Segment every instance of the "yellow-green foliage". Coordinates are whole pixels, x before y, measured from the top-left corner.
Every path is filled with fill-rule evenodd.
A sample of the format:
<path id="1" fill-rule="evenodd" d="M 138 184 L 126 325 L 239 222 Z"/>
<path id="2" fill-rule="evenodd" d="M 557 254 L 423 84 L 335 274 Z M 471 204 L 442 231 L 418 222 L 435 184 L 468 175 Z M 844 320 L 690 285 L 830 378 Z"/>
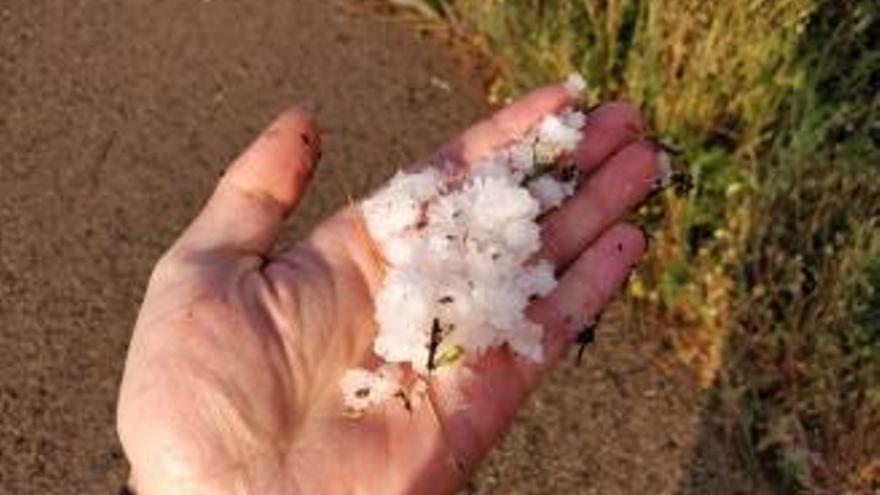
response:
<path id="1" fill-rule="evenodd" d="M 797 41 L 813 6 L 809 0 L 736 2 L 732 1 L 670 0 L 547 1 L 535 0 L 507 1 L 455 0 L 437 6 L 461 28 L 472 30 L 501 68 L 502 77 L 497 96 L 507 96 L 563 77 L 575 69 L 586 76 L 591 85 L 587 103 L 622 97 L 639 103 L 652 128 L 681 148 L 698 185 L 698 193 L 683 200 L 667 195 L 661 208 L 646 212 L 649 218 L 667 217 L 655 234 L 654 255 L 633 285 L 633 290 L 663 312 L 671 325 L 688 327 L 691 331 L 674 334 L 681 356 L 693 366 L 705 384 L 712 382 L 719 364 L 731 286 L 726 265 L 739 259 L 738 243 L 748 223 L 745 194 L 751 188 L 754 163 L 766 141 L 766 133 L 790 91 L 803 83 L 801 69 L 795 66 Z"/>
<path id="2" fill-rule="evenodd" d="M 748 439 L 744 464 L 763 467 L 754 475 L 769 476 L 781 488 L 795 491 L 824 486 L 836 490 L 879 481 L 860 479 L 872 459 L 880 459 L 880 194 L 880 40 L 880 0 L 435 0 L 425 3 L 460 32 L 476 40 L 499 67 L 501 76 L 490 97 L 505 98 L 578 70 L 590 81 L 587 104 L 620 97 L 639 103 L 652 129 L 683 151 L 678 164 L 694 175 L 696 188 L 683 198 L 667 192 L 642 210 L 640 217 L 654 227 L 652 254 L 630 286 L 638 310 L 655 314 L 670 336 L 680 357 L 695 370 L 705 384 L 718 388 L 718 418 Z"/>

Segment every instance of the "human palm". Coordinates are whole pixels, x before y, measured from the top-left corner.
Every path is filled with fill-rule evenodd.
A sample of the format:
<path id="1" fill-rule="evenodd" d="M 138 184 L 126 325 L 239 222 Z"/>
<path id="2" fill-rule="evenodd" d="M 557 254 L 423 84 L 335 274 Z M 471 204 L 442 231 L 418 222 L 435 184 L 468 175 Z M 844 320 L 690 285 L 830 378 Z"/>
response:
<path id="1" fill-rule="evenodd" d="M 285 112 L 228 170 L 202 212 L 155 267 L 133 335 L 119 401 L 118 430 L 132 469 L 132 482 L 138 494 L 452 493 L 497 441 L 543 373 L 559 359 L 584 321 L 590 321 L 622 283 L 645 246 L 640 230 L 617 220 L 649 193 L 658 173 L 656 149 L 641 139 L 641 121 L 636 110 L 624 104 L 608 104 L 591 114 L 575 162 L 589 176 L 575 196 L 541 220 L 543 246 L 539 256 L 554 262 L 559 274 L 559 287 L 529 308 L 530 317 L 545 326 L 545 364 L 538 366 L 501 347 L 454 370 L 423 379 L 427 389 L 424 401 L 392 400 L 356 419 L 346 416 L 338 383 L 347 368 L 375 366 L 373 299 L 383 278 L 383 265 L 355 207 L 346 207 L 319 225 L 309 236 L 278 255 L 270 254 L 284 221 L 302 194 L 320 155 L 320 139 L 311 120 L 300 111 Z M 519 137 L 542 117 L 573 103 L 565 88 L 553 86 L 535 92 L 469 129 L 420 166 L 468 166 L 482 155 Z"/>

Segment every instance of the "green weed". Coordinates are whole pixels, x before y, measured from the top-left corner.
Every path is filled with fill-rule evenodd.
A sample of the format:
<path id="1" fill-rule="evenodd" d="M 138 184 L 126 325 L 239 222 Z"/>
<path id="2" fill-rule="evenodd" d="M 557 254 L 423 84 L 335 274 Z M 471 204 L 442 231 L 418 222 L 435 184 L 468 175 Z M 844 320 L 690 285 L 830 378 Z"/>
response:
<path id="1" fill-rule="evenodd" d="M 457 32 L 474 40 L 495 63 L 500 76 L 489 97 L 498 100 L 578 71 L 591 82 L 586 103 L 622 98 L 639 103 L 651 127 L 684 151 L 678 164 L 694 175 L 696 188 L 683 198 L 669 193 L 640 212 L 653 229 L 652 255 L 631 284 L 633 310 L 657 314 L 681 359 L 693 368 L 705 386 L 715 385 L 716 419 L 747 440 L 744 468 L 788 493 L 870 488 L 880 452 L 880 149 L 880 36 L 880 3 L 876 0 L 722 0 L 711 2 L 696 0 L 436 0 L 422 3 L 439 18 L 446 18 Z"/>

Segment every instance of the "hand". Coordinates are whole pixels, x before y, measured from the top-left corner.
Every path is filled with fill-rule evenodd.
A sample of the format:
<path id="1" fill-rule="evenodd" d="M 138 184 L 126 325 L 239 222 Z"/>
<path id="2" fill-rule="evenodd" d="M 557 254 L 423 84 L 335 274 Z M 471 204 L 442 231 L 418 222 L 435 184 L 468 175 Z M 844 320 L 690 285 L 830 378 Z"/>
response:
<path id="1" fill-rule="evenodd" d="M 308 237 L 277 256 L 270 254 L 285 220 L 302 195 L 320 156 L 320 139 L 311 118 L 296 109 L 285 113 L 229 168 L 203 210 L 155 267 L 132 338 L 119 400 L 118 431 L 132 468 L 132 481 L 137 494 L 217 494 L 452 493 L 500 437 L 543 373 L 560 358 L 584 322 L 590 320 L 623 283 L 646 245 L 641 230 L 618 220 L 649 193 L 658 173 L 656 150 L 641 138 L 642 122 L 636 110 L 624 104 L 607 104 L 591 114 L 576 161 L 589 176 L 577 194 L 542 220 L 543 255 L 557 266 L 561 283 L 551 294 L 529 307 L 530 317 L 545 326 L 545 362 L 541 367 L 517 357 L 503 347 L 466 366 L 473 372 L 430 378 L 428 399 L 408 410 L 401 401 L 391 401 L 355 420 L 345 417 L 338 382 L 347 369 L 375 361 L 371 348 L 374 335 L 373 300 L 383 276 L 356 207 L 348 206 L 320 224 Z M 477 157 L 520 136 L 543 116 L 573 104 L 565 88 L 554 86 L 534 92 L 465 132 L 434 155 L 466 167 Z"/>

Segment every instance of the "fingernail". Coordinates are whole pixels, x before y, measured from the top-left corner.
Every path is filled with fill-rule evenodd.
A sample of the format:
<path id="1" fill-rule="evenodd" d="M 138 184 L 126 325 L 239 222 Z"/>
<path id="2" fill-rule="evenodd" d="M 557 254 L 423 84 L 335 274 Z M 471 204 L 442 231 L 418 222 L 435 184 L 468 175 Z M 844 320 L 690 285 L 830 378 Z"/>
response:
<path id="1" fill-rule="evenodd" d="M 300 140 L 306 151 L 310 159 L 310 171 L 314 170 L 320 162 L 323 155 L 322 146 L 320 135 L 317 131 L 311 131 L 307 130 L 300 133 Z"/>
<path id="2" fill-rule="evenodd" d="M 649 135 L 644 138 L 646 142 L 650 144 L 658 151 L 664 151 L 671 155 L 677 156 L 682 154 L 682 150 L 668 143 L 662 138 L 658 136 L 654 135 Z"/>
<path id="3" fill-rule="evenodd" d="M 302 110 L 313 116 L 317 114 L 318 109 L 318 105 L 314 102 L 310 101 L 301 101 L 296 105 Z"/>
<path id="4" fill-rule="evenodd" d="M 670 155 L 664 150 L 657 151 L 658 168 L 658 172 L 655 184 L 659 184 L 660 188 L 668 186 L 671 181 L 673 172 L 672 168 Z"/>
<path id="5" fill-rule="evenodd" d="M 664 188 L 668 186 L 672 183 L 675 174 L 672 167 L 672 157 L 680 154 L 681 152 L 673 147 L 665 143 L 659 138 L 655 136 L 648 136 L 644 139 L 655 151 L 657 156 L 658 166 L 657 176 L 653 185 L 655 190 Z"/>

